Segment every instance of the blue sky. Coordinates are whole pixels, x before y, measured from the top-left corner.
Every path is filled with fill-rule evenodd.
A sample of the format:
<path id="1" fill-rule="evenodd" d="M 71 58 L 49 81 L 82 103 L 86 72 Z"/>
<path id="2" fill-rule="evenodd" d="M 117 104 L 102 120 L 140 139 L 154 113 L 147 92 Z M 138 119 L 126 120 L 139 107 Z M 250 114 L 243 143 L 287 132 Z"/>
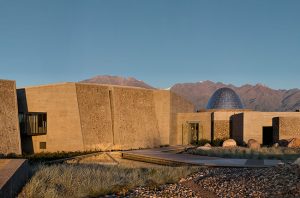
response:
<path id="1" fill-rule="evenodd" d="M 205 80 L 217 81 L 239 85 L 248 83 L 252 84 L 261 83 L 274 88 L 300 88 L 300 0 L 253 0 L 249 1 L 233 0 L 183 0 L 179 1 L 175 0 L 63 0 L 0 0 L 0 78 L 16 80 L 18 86 L 32 85 L 66 81 L 79 81 L 97 75 L 117 75 L 127 77 L 131 76 L 157 87 L 168 87 L 178 82 L 193 82 Z"/>

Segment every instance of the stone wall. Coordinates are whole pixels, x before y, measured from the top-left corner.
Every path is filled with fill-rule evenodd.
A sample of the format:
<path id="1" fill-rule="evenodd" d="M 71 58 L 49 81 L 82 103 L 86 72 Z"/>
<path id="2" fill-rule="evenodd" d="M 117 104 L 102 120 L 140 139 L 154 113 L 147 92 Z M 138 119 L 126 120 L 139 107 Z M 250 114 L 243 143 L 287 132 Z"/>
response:
<path id="1" fill-rule="evenodd" d="M 15 81 L 1 80 L 0 81 L 0 153 L 4 154 L 11 153 L 21 154 L 21 147 L 19 127 L 18 116 L 17 103 L 16 90 L 16 86 Z"/>
<path id="2" fill-rule="evenodd" d="M 103 86 L 87 84 L 83 84 L 77 83 L 76 86 L 78 105 L 79 109 L 83 142 L 85 150 L 104 150 L 108 149 L 113 146 L 112 116 L 111 112 L 110 95 L 113 96 L 108 92 L 112 92 L 111 91 L 108 86 Z"/>
<path id="3" fill-rule="evenodd" d="M 159 134 L 161 142 L 161 145 L 165 145 L 169 144 L 170 136 L 170 112 L 171 108 L 170 103 L 170 91 L 164 90 L 155 90 L 153 91 L 154 97 L 155 109 L 158 126 Z"/>
<path id="4" fill-rule="evenodd" d="M 287 139 L 296 138 L 300 138 L 300 117 L 275 117 L 277 118 L 273 118 L 273 129 L 276 136 L 275 138 L 275 142 L 276 140 Z"/>
<path id="5" fill-rule="evenodd" d="M 115 148 L 125 149 L 140 148 L 144 148 L 157 146 L 161 145 L 159 130 L 154 102 L 153 90 L 138 88 L 133 88 L 119 87 L 113 86 L 114 104 L 114 138 Z"/>
<path id="6" fill-rule="evenodd" d="M 229 110 L 225 111 L 217 111 L 213 112 L 212 116 L 213 124 L 213 139 L 226 139 L 230 138 L 232 129 L 230 128 L 232 127 L 230 121 L 231 123 L 231 118 L 236 114 L 242 113 L 241 112 L 241 110 L 236 111 L 234 110 Z"/>

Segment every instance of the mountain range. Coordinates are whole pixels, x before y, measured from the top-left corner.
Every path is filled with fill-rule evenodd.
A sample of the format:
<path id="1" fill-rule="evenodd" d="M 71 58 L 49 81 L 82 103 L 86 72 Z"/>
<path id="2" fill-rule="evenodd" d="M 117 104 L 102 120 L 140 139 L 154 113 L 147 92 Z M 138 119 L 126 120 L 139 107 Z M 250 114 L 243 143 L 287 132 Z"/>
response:
<path id="1" fill-rule="evenodd" d="M 175 93 L 185 98 L 190 101 L 195 105 L 196 109 L 205 109 L 207 103 L 211 95 L 218 89 L 224 87 L 228 87 L 236 91 L 236 92 L 240 97 L 245 107 L 245 108 L 260 111 L 294 111 L 300 108 L 300 90 L 298 89 L 281 90 L 273 89 L 261 84 L 252 85 L 248 84 L 240 86 L 240 87 L 229 84 L 225 84 L 220 82 L 214 82 L 208 80 L 192 83 L 179 83 L 175 84 L 169 89 Z M 152 86 L 142 81 L 136 79 L 132 77 L 127 78 L 116 76 L 112 76 L 105 75 L 101 76 L 97 76 L 86 80 L 80 81 L 86 83 L 110 84 L 128 86 L 138 87 L 150 89 L 157 89 Z"/>

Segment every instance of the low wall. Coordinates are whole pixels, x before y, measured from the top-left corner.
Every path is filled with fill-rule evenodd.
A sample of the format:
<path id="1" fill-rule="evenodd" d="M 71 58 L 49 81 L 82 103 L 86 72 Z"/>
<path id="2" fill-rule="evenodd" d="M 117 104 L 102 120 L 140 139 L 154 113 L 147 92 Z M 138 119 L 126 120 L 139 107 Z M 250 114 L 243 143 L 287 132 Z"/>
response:
<path id="1" fill-rule="evenodd" d="M 0 159 L 0 197 L 3 198 L 10 198 L 17 197 L 18 194 L 28 179 L 29 169 L 28 165 L 27 160 L 21 159 Z"/>

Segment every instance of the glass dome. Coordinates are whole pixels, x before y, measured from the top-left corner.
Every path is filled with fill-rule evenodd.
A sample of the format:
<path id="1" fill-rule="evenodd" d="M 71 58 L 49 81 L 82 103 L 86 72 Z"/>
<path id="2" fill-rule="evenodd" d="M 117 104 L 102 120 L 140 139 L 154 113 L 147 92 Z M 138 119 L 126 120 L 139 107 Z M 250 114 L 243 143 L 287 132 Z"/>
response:
<path id="1" fill-rule="evenodd" d="M 239 97 L 234 90 L 233 90 L 229 88 L 221 88 L 214 92 L 214 93 L 209 100 L 206 108 L 209 109 L 242 109 L 244 108 L 242 103 Z"/>

